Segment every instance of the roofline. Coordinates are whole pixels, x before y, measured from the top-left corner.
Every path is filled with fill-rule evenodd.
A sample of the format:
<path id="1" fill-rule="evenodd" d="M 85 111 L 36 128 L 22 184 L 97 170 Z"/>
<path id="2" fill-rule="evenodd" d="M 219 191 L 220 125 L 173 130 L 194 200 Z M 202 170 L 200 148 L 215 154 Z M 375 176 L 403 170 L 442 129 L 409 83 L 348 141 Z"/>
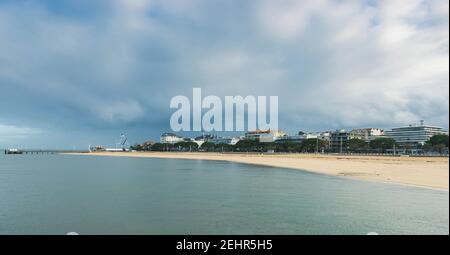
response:
<path id="1" fill-rule="evenodd" d="M 427 127 L 436 128 L 444 130 L 444 128 L 442 127 L 437 126 L 425 125 L 413 125 L 409 126 L 395 127 L 391 128 L 391 130 L 394 129 L 405 128 L 420 127 Z"/>

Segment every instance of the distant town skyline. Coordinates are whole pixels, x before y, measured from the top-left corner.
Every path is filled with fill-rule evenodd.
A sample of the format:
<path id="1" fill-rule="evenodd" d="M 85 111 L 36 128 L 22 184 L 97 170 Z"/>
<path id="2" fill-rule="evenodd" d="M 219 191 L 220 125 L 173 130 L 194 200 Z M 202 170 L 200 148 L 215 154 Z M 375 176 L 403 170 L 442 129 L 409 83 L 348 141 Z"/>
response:
<path id="1" fill-rule="evenodd" d="M 61 1 L 7 0 L 0 3 L 0 148 L 9 146 L 86 148 L 90 144 L 113 145 L 125 132 L 131 143 L 157 139 L 162 132 L 170 132 L 170 99 L 177 95 L 189 95 L 194 87 L 201 88 L 205 95 L 279 96 L 279 128 L 289 133 L 372 127 L 386 129 L 421 122 L 449 129 L 449 3 L 445 0 L 391 0 L 339 1 L 330 0 L 298 1 L 212 1 L 201 0 L 185 1 L 165 0 Z"/>

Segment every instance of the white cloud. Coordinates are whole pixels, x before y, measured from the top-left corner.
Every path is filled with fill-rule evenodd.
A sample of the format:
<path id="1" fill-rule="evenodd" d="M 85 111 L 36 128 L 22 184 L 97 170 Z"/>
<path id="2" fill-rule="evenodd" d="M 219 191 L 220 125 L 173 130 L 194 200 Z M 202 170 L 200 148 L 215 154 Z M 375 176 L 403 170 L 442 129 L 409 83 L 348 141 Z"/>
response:
<path id="1" fill-rule="evenodd" d="M 193 87 L 204 87 L 204 93 L 218 95 L 278 95 L 280 100 L 280 128 L 305 129 L 326 129 L 344 126 L 388 126 L 406 124 L 423 118 L 429 123 L 448 126 L 449 41 L 448 26 L 448 0 L 375 1 L 370 5 L 363 1 L 305 0 L 224 2 L 218 1 L 170 1 L 153 0 L 123 1 L 102 1 L 100 14 L 93 8 L 88 8 L 88 14 L 79 16 L 56 13 L 43 2 L 27 5 L 18 5 L 15 1 L 0 6 L 0 85 L 5 93 L 0 94 L 0 106 L 20 101 L 28 110 L 8 115 L 8 123 L 21 123 L 14 118 L 30 119 L 27 111 L 37 111 L 35 121 L 45 125 L 51 121 L 69 117 L 80 126 L 107 127 L 149 122 L 155 119 L 169 121 L 170 113 L 168 106 L 170 98 L 183 92 L 191 93 Z M 157 134 L 163 127 L 153 127 Z M 97 4 L 87 0 L 86 5 Z"/>
<path id="2" fill-rule="evenodd" d="M 41 132 L 39 129 L 26 127 L 20 127 L 12 125 L 6 125 L 0 124 L 0 144 L 4 144 L 5 142 L 9 142 L 26 139 L 29 138 L 34 135 L 40 134 Z"/>
<path id="3" fill-rule="evenodd" d="M 205 73 L 210 73 L 223 74 L 241 71 L 242 70 L 248 67 L 250 60 L 249 56 L 247 56 L 245 52 L 231 51 L 223 51 L 218 53 L 212 54 L 208 56 L 204 59 L 202 59 L 200 65 Z"/>
<path id="4" fill-rule="evenodd" d="M 350 126 L 370 124 L 378 124 L 387 126 L 405 124 L 424 118 L 432 122 L 447 126 L 448 118 L 448 73 L 449 67 L 448 42 L 448 22 L 436 21 L 436 10 L 444 9 L 449 4 L 444 2 L 416 0 L 418 1 L 381 1 L 375 6 L 364 5 L 358 1 L 322 1 L 319 8 L 313 8 L 304 1 L 300 4 L 270 1 L 263 7 L 261 27 L 270 32 L 269 37 L 277 36 L 288 43 L 285 47 L 289 47 L 290 52 L 311 50 L 330 53 L 319 59 L 319 68 L 315 71 L 323 76 L 303 86 L 307 90 L 303 93 L 290 96 L 290 100 L 300 100 L 303 104 L 293 118 L 298 118 L 312 111 L 318 113 L 319 118 L 327 118 L 333 122 L 335 126 Z M 321 30 L 313 32 L 312 21 L 304 21 L 309 18 L 316 20 L 315 29 Z M 313 44 L 308 44 L 306 38 L 315 36 Z M 281 18 L 273 23 L 274 15 L 281 17 L 293 17 L 285 19 Z M 296 105 L 291 103 L 289 110 L 295 113 Z M 441 19 L 449 12 L 444 12 L 438 15 Z M 293 46 L 293 41 L 299 43 L 300 47 Z"/>
<path id="5" fill-rule="evenodd" d="M 124 101 L 117 101 L 119 102 L 114 101 L 107 103 L 95 103 L 91 106 L 93 111 L 102 119 L 109 122 L 131 122 L 143 116 L 144 112 L 143 108 L 141 106 L 138 102 L 131 100 L 126 100 Z"/>
<path id="6" fill-rule="evenodd" d="M 277 3 L 270 1 L 264 1 L 258 9 L 258 17 L 263 27 L 263 29 L 270 33 L 271 36 L 279 37 L 280 39 L 291 40 L 298 38 L 307 26 L 312 15 L 310 6 L 306 4 L 308 1 L 281 1 Z"/>

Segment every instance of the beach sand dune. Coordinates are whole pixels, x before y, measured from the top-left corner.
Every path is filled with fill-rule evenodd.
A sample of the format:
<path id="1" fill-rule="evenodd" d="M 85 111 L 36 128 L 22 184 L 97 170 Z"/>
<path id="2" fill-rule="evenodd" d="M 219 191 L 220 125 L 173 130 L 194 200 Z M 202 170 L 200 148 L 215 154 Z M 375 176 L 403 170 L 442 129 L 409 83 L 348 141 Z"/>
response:
<path id="1" fill-rule="evenodd" d="M 90 152 L 82 155 L 140 157 L 190 159 L 227 161 L 240 163 L 260 165 L 285 168 L 296 169 L 317 173 L 363 180 L 375 181 L 414 186 L 448 191 L 449 187 L 449 161 L 448 157 L 404 157 L 382 156 L 336 155 L 306 154 L 246 154 L 228 153 L 176 152 Z"/>

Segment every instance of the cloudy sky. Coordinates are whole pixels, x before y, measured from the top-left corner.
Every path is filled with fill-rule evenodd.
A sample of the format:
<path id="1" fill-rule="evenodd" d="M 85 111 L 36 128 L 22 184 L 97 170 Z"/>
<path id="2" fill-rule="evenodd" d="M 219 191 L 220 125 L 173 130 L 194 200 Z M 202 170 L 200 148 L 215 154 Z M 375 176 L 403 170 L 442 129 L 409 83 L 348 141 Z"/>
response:
<path id="1" fill-rule="evenodd" d="M 132 143 L 157 138 L 161 132 L 170 130 L 170 99 L 177 94 L 191 97 L 193 87 L 201 87 L 205 95 L 279 96 L 279 127 L 293 133 L 299 130 L 311 131 L 370 126 L 386 128 L 417 122 L 422 118 L 428 123 L 448 128 L 449 114 L 449 0 L 378 0 L 354 1 L 350 0 L 276 1 L 139 0 L 133 1 L 51 0 L 0 0 L 0 147 L 18 146 L 37 147 L 70 147 L 85 148 L 90 144 L 113 145 L 125 131 Z"/>

